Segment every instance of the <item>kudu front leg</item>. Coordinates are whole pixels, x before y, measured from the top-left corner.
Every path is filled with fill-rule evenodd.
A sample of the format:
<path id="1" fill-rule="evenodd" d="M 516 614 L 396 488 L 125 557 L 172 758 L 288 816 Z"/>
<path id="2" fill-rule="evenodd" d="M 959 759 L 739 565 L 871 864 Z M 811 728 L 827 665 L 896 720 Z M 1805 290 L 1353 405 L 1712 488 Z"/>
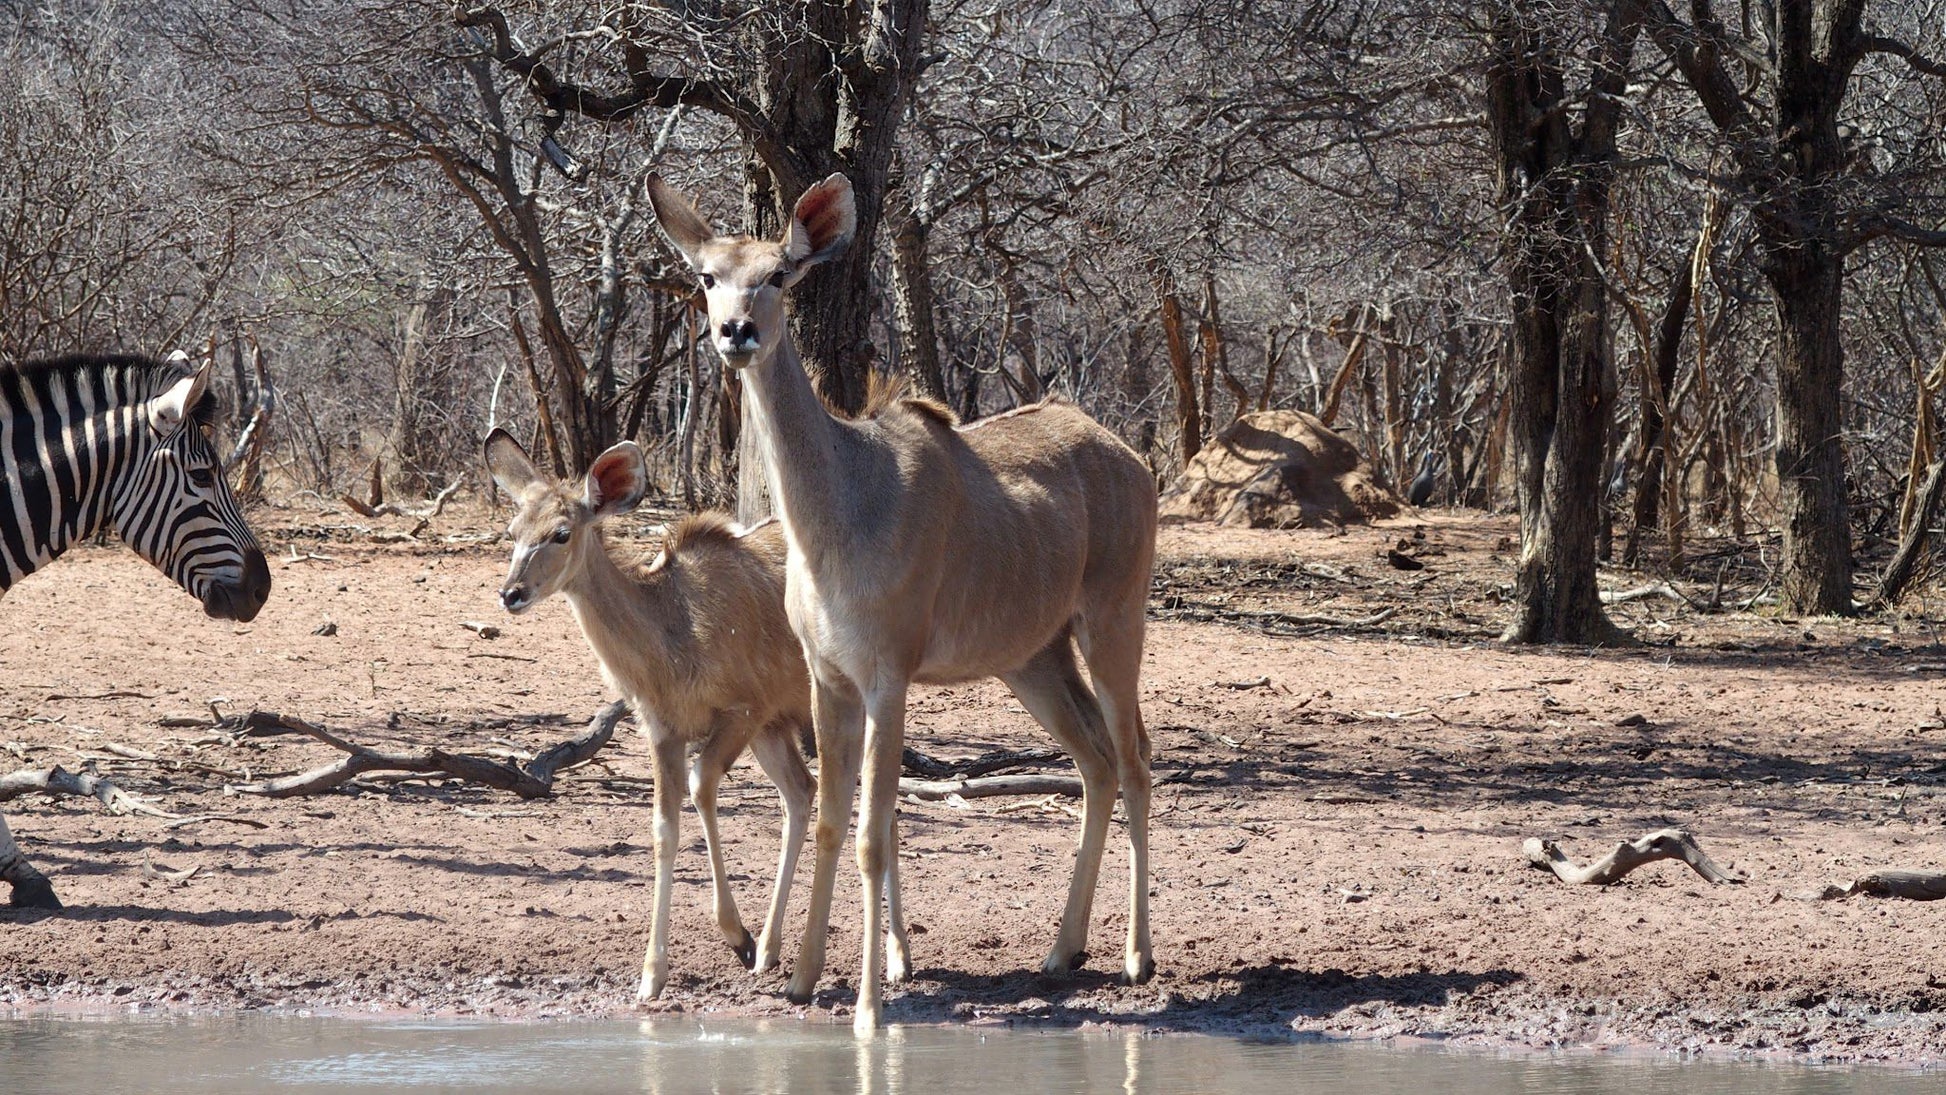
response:
<path id="1" fill-rule="evenodd" d="M 857 856 L 863 891 L 863 954 L 854 1024 L 855 1033 L 869 1034 L 882 1024 L 882 976 L 887 929 L 886 922 L 888 880 L 896 885 L 896 808 L 899 777 L 901 773 L 906 692 L 903 684 L 877 692 L 868 698 L 863 771 L 864 800 L 858 825 Z M 894 968 L 909 967 L 909 956 L 900 958 Z M 903 927 L 895 944 L 904 949 Z"/>
<path id="2" fill-rule="evenodd" d="M 638 989 L 638 1001 L 645 1002 L 659 997 L 668 979 L 667 934 L 672 892 L 673 868 L 679 840 L 679 820 L 683 781 L 684 744 L 672 737 L 653 742 L 654 762 L 654 851 L 656 863 L 653 911 L 649 946 L 644 960 L 642 980 Z"/>
<path id="3" fill-rule="evenodd" d="M 786 988 L 787 999 L 796 1004 L 810 1003 L 824 966 L 831 907 L 838 859 L 849 823 L 858 777 L 864 734 L 864 711 L 861 699 L 845 682 L 822 683 L 813 675 L 813 717 L 819 764 L 817 796 L 818 808 L 814 831 L 814 867 L 806 928 L 796 964 Z"/>

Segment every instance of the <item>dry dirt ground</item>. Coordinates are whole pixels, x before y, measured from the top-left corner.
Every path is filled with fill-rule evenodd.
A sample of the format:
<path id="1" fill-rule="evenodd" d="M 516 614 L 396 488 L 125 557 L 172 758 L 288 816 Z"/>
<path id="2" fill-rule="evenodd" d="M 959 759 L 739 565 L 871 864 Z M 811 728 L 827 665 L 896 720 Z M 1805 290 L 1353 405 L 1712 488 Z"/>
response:
<path id="1" fill-rule="evenodd" d="M 902 804 L 902 861 L 917 973 L 887 1007 L 891 1021 L 1009 1020 L 1170 1030 L 1419 1035 L 1483 1045 L 1634 1047 L 1924 1063 L 1946 1058 L 1946 903 L 1806 900 L 1822 886 L 1880 867 L 1945 867 L 1945 652 L 1923 615 L 1854 623 L 1720 612 L 1649 597 L 1616 610 L 1646 643 L 1623 651 L 1505 649 L 1492 643 L 1511 566 L 1511 520 L 1437 515 L 1339 534 L 1165 528 L 1145 682 L 1145 712 L 1155 740 L 1154 920 L 1159 977 L 1141 989 L 1115 985 L 1126 897 L 1125 847 L 1112 844 L 1097 900 L 1090 969 L 1069 980 L 1033 973 L 1055 932 L 1077 824 L 1061 801 L 1024 798 Z M 494 601 L 505 558 L 484 509 L 442 518 L 409 539 L 410 520 L 367 521 L 302 505 L 258 511 L 277 587 L 255 624 L 219 624 L 122 548 L 81 549 L 0 601 L 0 768 L 89 767 L 172 813 L 223 817 L 189 823 L 105 813 L 93 800 L 18 798 L 4 807 L 29 855 L 53 876 L 67 913 L 0 910 L 0 1007 L 237 1006 L 523 1017 L 628 1014 L 646 938 L 651 874 L 647 752 L 632 731 L 538 802 L 455 782 L 370 780 L 329 794 L 281 801 L 225 793 L 225 783 L 308 768 L 337 754 L 304 738 L 234 741 L 192 720 L 258 708 L 308 718 L 365 744 L 533 752 L 572 735 L 608 697 L 564 603 L 508 620 Z M 844 865 L 826 982 L 809 1009 L 786 1003 L 780 974 L 746 974 L 710 925 L 700 834 L 688 812 L 675 901 L 669 1009 L 734 1014 L 844 1015 L 858 953 L 856 873 Z M 1666 824 L 1687 826 L 1745 885 L 1711 887 L 1679 864 L 1651 864 L 1614 888 L 1570 887 L 1522 863 L 1523 837 L 1557 837 L 1577 859 Z M 911 743 L 940 758 L 1045 744 L 1045 738 L 1000 686 L 984 682 L 914 695 Z M 762 916 L 780 816 L 772 791 L 747 762 L 731 774 L 722 801 L 729 858 L 745 918 Z M 1685 594 L 1726 605 L 1756 593 L 1764 552 L 1724 553 Z M 480 638 L 464 622 L 497 623 L 500 637 Z M 790 914 L 801 925 L 808 865 Z"/>

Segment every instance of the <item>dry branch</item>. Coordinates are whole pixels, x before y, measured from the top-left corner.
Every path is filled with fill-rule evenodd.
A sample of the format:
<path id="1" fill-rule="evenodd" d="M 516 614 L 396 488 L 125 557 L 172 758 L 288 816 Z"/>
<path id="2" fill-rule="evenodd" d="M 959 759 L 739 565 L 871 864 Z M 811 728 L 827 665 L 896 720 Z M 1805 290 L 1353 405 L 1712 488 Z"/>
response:
<path id="1" fill-rule="evenodd" d="M 1742 881 L 1717 867 L 1700 848 L 1694 838 L 1684 830 L 1672 828 L 1652 832 L 1632 841 L 1619 842 L 1607 856 L 1585 867 L 1578 866 L 1569 860 L 1554 841 L 1531 837 L 1523 843 L 1523 854 L 1532 866 L 1550 870 L 1563 881 L 1572 884 L 1611 885 L 1642 865 L 1662 860 L 1680 859 L 1712 884 L 1738 883 Z"/>
<path id="2" fill-rule="evenodd" d="M 1657 583 L 1623 591 L 1603 591 L 1599 593 L 1600 602 L 1606 605 L 1616 605 L 1653 597 L 1660 597 L 1686 604 L 1691 603 L 1687 597 L 1666 583 Z"/>
<path id="3" fill-rule="evenodd" d="M 1396 607 L 1388 607 L 1364 617 L 1347 617 L 1324 614 L 1296 614 L 1283 612 L 1230 609 L 1214 605 L 1187 602 L 1157 610 L 1157 615 L 1163 618 L 1234 624 L 1251 628 L 1268 634 L 1289 636 L 1333 629 L 1357 629 L 1377 626 L 1392 618 L 1398 611 Z"/>
<path id="4" fill-rule="evenodd" d="M 363 517 L 397 516 L 417 519 L 422 523 L 415 533 L 424 527 L 423 523 L 440 516 L 447 503 L 462 485 L 462 480 L 456 479 L 433 498 L 425 507 L 409 508 L 388 502 L 369 504 L 350 494 L 343 495 L 340 500 L 349 508 Z"/>
<path id="5" fill-rule="evenodd" d="M 1017 750 L 999 750 L 960 760 L 941 760 L 907 746 L 903 751 L 902 768 L 916 778 L 929 780 L 945 780 L 966 779 L 991 774 L 1008 768 L 1059 760 L 1064 754 L 1054 749 L 1036 748 Z"/>
<path id="6" fill-rule="evenodd" d="M 1946 898 L 1946 872 L 1932 871 L 1887 870 L 1868 873 L 1847 884 L 1827 886 L 1818 897 L 1823 900 L 1837 900 L 1859 895 L 1927 901 Z"/>
<path id="7" fill-rule="evenodd" d="M 1934 461 L 1916 498 L 1914 519 L 1910 523 L 1892 560 L 1887 567 L 1872 601 L 1874 605 L 1885 606 L 1897 603 L 1911 578 L 1925 546 L 1930 526 L 1946 495 L 1946 458 Z"/>
<path id="8" fill-rule="evenodd" d="M 224 724 L 244 738 L 296 733 L 310 736 L 349 754 L 336 762 L 293 775 L 265 781 L 229 785 L 229 791 L 280 798 L 327 791 L 361 775 L 378 772 L 446 776 L 511 791 L 525 800 L 551 796 L 556 772 L 592 758 L 612 737 L 614 727 L 627 712 L 627 704 L 616 700 L 596 714 L 583 734 L 547 749 L 524 766 L 436 748 L 406 751 L 384 751 L 358 745 L 304 720 L 258 710 Z"/>
<path id="9" fill-rule="evenodd" d="M 53 797 L 70 796 L 95 798 L 110 812 L 116 814 L 135 813 L 172 820 L 180 820 L 182 816 L 161 809 L 124 791 L 111 781 L 91 774 L 71 772 L 57 765 L 43 770 L 23 769 L 0 778 L 0 803 L 30 793 L 40 793 Z"/>
<path id="10" fill-rule="evenodd" d="M 1050 775 L 1023 774 L 936 781 L 901 778 L 899 785 L 899 794 L 930 801 L 943 800 L 955 795 L 963 799 L 1009 796 L 1054 795 L 1081 797 L 1082 785 L 1078 777 Z"/>

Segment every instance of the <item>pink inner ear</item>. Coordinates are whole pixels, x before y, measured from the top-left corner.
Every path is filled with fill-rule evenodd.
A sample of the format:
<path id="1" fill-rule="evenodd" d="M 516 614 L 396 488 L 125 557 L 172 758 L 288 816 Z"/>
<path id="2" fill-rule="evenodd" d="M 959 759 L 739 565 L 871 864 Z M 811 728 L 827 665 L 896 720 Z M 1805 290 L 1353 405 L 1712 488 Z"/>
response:
<path id="1" fill-rule="evenodd" d="M 811 239 L 813 251 L 820 249 L 835 236 L 840 218 L 836 208 L 839 192 L 837 188 L 815 187 L 804 195 L 795 211 L 797 217 L 804 225 Z"/>
<path id="2" fill-rule="evenodd" d="M 634 477 L 625 457 L 614 456 L 600 460 L 591 468 L 590 476 L 596 485 L 600 495 L 593 502 L 598 507 L 628 496 L 634 487 Z"/>

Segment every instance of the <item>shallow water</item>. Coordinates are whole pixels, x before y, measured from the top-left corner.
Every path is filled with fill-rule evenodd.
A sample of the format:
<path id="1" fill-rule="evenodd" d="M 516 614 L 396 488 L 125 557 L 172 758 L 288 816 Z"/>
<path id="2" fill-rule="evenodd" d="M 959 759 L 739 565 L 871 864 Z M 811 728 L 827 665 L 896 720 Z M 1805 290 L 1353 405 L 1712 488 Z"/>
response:
<path id="1" fill-rule="evenodd" d="M 658 1095 L 755 1091 L 951 1095 L 955 1093 L 1126 1092 L 1342 1093 L 1346 1095 L 1527 1095 L 1658 1095 L 1899 1093 L 1941 1090 L 1939 1077 L 1894 1071 L 1608 1058 L 1574 1055 L 1501 1057 L 1476 1053 L 1323 1042 L 1264 1042 L 1212 1037 L 924 1027 L 895 1029 L 867 1042 L 856 1041 L 848 1026 L 786 1021 L 663 1019 L 645 1021 L 531 1023 L 385 1022 L 244 1013 L 217 1017 L 32 1018 L 0 1020 L 0 1091 L 6 1095 L 277 1092 L 353 1095 L 386 1092 L 625 1092 Z"/>

